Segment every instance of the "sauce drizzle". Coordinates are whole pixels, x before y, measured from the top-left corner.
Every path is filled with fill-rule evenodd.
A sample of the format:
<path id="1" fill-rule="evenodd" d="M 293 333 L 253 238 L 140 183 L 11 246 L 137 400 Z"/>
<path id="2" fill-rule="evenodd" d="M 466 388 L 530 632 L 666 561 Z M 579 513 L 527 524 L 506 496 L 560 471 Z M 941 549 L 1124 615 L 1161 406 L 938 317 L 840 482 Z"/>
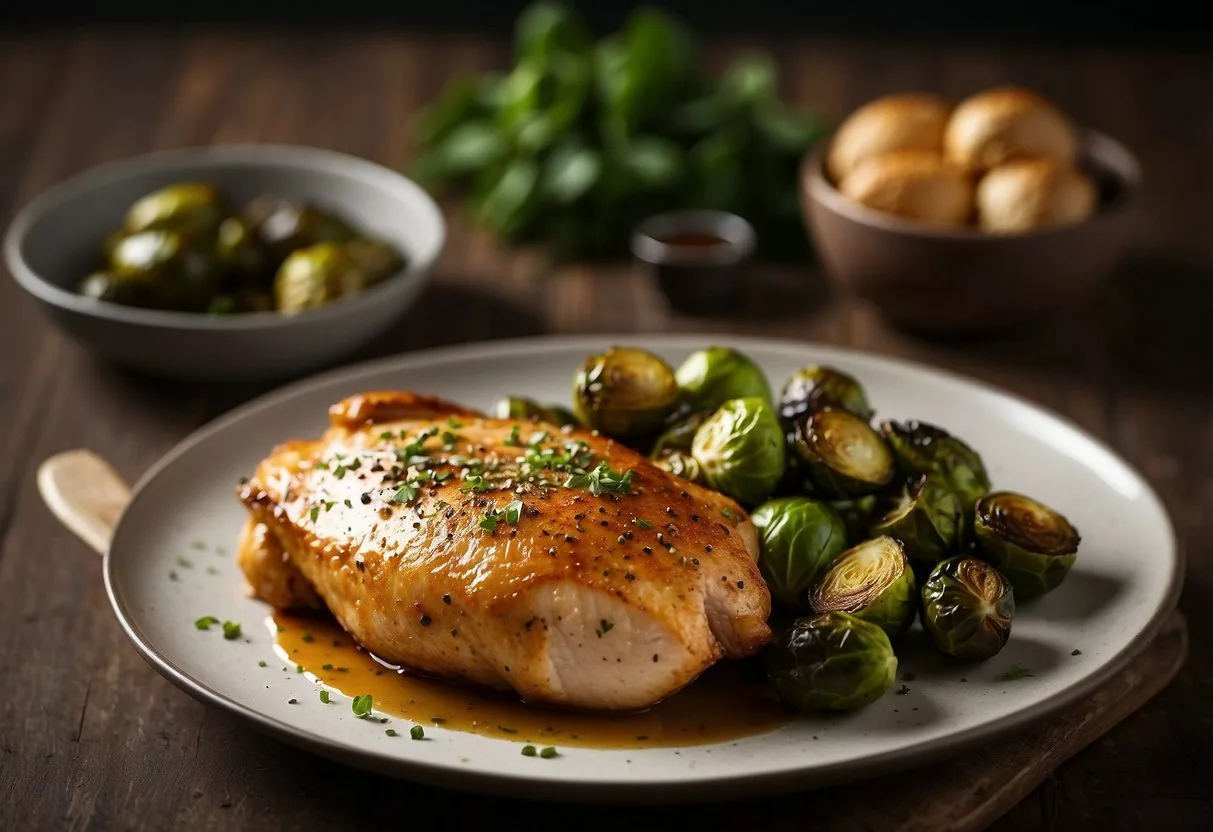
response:
<path id="1" fill-rule="evenodd" d="M 566 711 L 527 704 L 504 694 L 475 689 L 410 673 L 378 659 L 361 648 L 330 617 L 302 617 L 277 612 L 266 622 L 280 657 L 289 664 L 302 666 L 307 674 L 330 691 L 349 697 L 371 693 L 375 711 L 422 724 L 514 741 L 602 748 L 646 748 L 696 745 L 726 741 L 770 731 L 790 722 L 796 712 L 779 701 L 762 678 L 746 678 L 756 670 L 752 663 L 721 661 L 682 691 L 644 712 L 600 714 Z M 349 707 L 337 699 L 337 707 Z"/>

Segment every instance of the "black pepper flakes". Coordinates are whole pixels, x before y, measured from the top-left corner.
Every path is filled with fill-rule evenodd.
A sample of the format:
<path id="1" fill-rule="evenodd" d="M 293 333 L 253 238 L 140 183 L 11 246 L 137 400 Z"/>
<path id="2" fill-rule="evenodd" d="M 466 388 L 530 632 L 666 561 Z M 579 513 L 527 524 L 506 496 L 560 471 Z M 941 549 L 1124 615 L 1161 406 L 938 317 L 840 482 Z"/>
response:
<path id="1" fill-rule="evenodd" d="M 697 514 L 693 514 L 689 517 L 693 523 L 698 523 L 700 520 L 700 516 Z"/>
<path id="2" fill-rule="evenodd" d="M 444 604 L 449 605 L 452 603 L 452 599 L 449 594 L 445 594 L 441 597 Z"/>
<path id="3" fill-rule="evenodd" d="M 642 550 L 644 554 L 652 555 L 652 548 L 647 546 L 645 546 Z"/>
<path id="4" fill-rule="evenodd" d="M 427 614 L 422 614 L 420 617 L 419 622 L 421 626 L 426 627 L 430 626 L 432 622 L 432 618 Z"/>
<path id="5" fill-rule="evenodd" d="M 367 505 L 371 503 L 371 496 L 369 492 L 365 492 L 360 495 L 360 501 L 363 505 Z"/>
<path id="6" fill-rule="evenodd" d="M 739 580 L 736 582 L 736 586 L 740 589 L 744 589 L 745 587 L 745 583 L 743 580 Z"/>
<path id="7" fill-rule="evenodd" d="M 600 521 L 600 525 L 605 528 L 605 527 L 609 527 L 609 521 L 605 520 L 601 520 L 603 521 Z"/>
<path id="8" fill-rule="evenodd" d="M 704 546 L 705 550 L 705 551 L 710 553 L 713 549 L 712 544 L 708 544 Z"/>
<path id="9" fill-rule="evenodd" d="M 671 507 L 665 507 L 665 512 L 670 516 L 675 518 L 678 516 L 675 510 Z"/>

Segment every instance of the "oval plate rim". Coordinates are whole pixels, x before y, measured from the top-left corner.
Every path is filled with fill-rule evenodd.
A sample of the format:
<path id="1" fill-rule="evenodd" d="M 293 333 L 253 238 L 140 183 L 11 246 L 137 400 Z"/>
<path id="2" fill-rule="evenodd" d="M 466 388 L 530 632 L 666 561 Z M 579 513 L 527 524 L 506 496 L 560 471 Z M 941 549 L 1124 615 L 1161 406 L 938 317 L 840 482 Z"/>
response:
<path id="1" fill-rule="evenodd" d="M 289 744 L 359 768 L 427 784 L 502 796 L 565 801 L 622 800 L 640 803 L 670 803 L 774 794 L 834 784 L 904 769 L 967 750 L 1038 721 L 1090 693 L 1125 667 L 1161 628 L 1179 601 L 1185 566 L 1169 512 L 1149 481 L 1114 449 L 1066 417 L 1018 395 L 962 374 L 904 359 L 853 348 L 815 342 L 712 333 L 688 334 L 605 333 L 586 335 L 499 339 L 413 351 L 343 366 L 297 380 L 263 394 L 206 423 L 175 445 L 140 477 L 102 563 L 106 593 L 119 624 L 140 655 L 165 678 L 197 700 L 236 715 L 257 729 Z M 432 761 L 408 759 L 329 740 L 287 724 L 228 697 L 189 674 L 152 645 L 125 604 L 114 575 L 115 552 L 122 552 L 125 521 L 145 490 L 193 446 L 255 414 L 313 388 L 426 364 L 470 360 L 485 353 L 523 357 L 529 354 L 584 349 L 593 350 L 611 343 L 627 343 L 642 347 L 692 350 L 713 342 L 726 342 L 735 348 L 817 354 L 816 361 L 836 355 L 837 359 L 882 364 L 937 376 L 1041 414 L 1081 437 L 1127 471 L 1163 520 L 1170 577 L 1147 624 L 1101 667 L 1046 699 L 1005 718 L 881 755 L 816 766 L 811 762 L 781 769 L 646 782 L 560 776 L 551 770 L 538 777 L 505 769 L 488 773 Z"/>

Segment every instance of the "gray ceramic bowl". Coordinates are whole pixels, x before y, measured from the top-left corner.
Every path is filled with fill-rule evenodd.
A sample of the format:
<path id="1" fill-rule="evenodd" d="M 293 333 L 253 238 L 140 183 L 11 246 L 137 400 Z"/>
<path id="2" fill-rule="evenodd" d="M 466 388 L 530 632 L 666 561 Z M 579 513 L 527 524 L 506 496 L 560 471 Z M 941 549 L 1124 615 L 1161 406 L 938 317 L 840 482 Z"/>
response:
<path id="1" fill-rule="evenodd" d="M 1037 321 L 1088 300 L 1122 257 L 1133 238 L 1141 174 L 1137 161 L 1129 151 L 1107 135 L 1091 132 L 1084 137 L 1081 162 L 1100 188 L 1100 203 L 1095 213 L 1082 222 L 1014 235 L 994 235 L 975 229 L 938 230 L 871 209 L 845 198 L 826 177 L 823 162 L 829 142 L 821 142 L 803 161 L 799 190 L 807 226 L 830 280 L 841 290 L 873 305 L 886 319 L 906 329 L 936 334 L 975 334 L 1007 329 Z"/>
<path id="2" fill-rule="evenodd" d="M 384 166 L 330 151 L 303 147 L 239 145 L 191 148 L 154 153 L 94 168 L 46 191 L 22 210 L 9 228 L 4 245 L 5 260 L 12 276 L 62 330 L 98 356 L 154 375 L 201 380 L 234 380 L 281 377 L 317 368 L 346 355 L 389 327 L 416 297 L 445 241 L 445 222 L 435 202 L 415 183 Z M 407 268 L 356 296 L 313 311 L 285 317 L 273 312 L 220 316 L 133 308 L 91 300 L 72 289 L 89 270 L 103 238 L 121 224 L 125 211 L 141 195 L 181 180 L 207 180 L 239 204 L 264 192 L 302 199 L 338 213 L 363 231 L 393 243 L 407 255 Z"/>

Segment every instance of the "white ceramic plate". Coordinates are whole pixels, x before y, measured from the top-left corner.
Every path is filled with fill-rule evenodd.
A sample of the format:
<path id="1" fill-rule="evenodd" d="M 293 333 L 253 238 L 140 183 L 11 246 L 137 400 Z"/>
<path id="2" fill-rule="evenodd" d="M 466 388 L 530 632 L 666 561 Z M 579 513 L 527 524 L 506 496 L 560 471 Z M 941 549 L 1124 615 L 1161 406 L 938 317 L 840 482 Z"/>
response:
<path id="1" fill-rule="evenodd" d="M 968 380 L 900 361 L 822 346 L 710 336 L 657 337 L 636 335 L 501 342 L 417 353 L 342 370 L 285 388 L 239 409 L 188 438 L 142 478 L 116 532 L 105 566 L 106 588 L 122 625 L 145 658 L 179 687 L 206 703 L 227 709 L 288 742 L 356 765 L 444 786 L 539 798 L 672 801 L 805 788 L 919 763 L 1014 730 L 1089 691 L 1117 670 L 1157 627 L 1177 598 L 1181 572 L 1173 532 L 1160 501 L 1141 477 L 1109 449 L 1069 423 L 1015 397 Z M 558 760 L 520 757 L 519 744 L 427 726 L 428 743 L 393 740 L 380 726 L 355 718 L 348 707 L 323 706 L 307 676 L 281 673 L 263 622 L 268 608 L 246 596 L 235 560 L 193 550 L 196 540 L 230 552 L 245 515 L 233 487 L 277 441 L 317 434 L 325 428 L 327 406 L 346 395 L 373 388 L 412 388 L 487 409 L 501 395 L 513 393 L 566 402 L 573 370 L 586 355 L 617 342 L 648 347 L 672 362 L 709 343 L 732 343 L 758 361 L 776 385 L 806 362 L 831 363 L 861 378 L 881 418 L 919 418 L 946 426 L 983 453 L 996 487 L 1025 491 L 1063 510 L 1084 535 L 1078 563 L 1064 586 L 1038 602 L 1022 605 L 1008 646 L 991 661 L 976 665 L 949 664 L 914 640 L 899 658 L 916 675 L 906 695 L 889 695 L 857 714 L 831 718 L 808 716 L 767 734 L 715 745 L 639 750 L 562 749 Z M 194 620 L 205 613 L 243 623 L 248 640 L 230 641 L 195 629 Z M 1009 681 L 1001 675 L 1016 663 L 1034 675 Z M 177 565 L 181 556 L 196 562 L 192 570 Z"/>

